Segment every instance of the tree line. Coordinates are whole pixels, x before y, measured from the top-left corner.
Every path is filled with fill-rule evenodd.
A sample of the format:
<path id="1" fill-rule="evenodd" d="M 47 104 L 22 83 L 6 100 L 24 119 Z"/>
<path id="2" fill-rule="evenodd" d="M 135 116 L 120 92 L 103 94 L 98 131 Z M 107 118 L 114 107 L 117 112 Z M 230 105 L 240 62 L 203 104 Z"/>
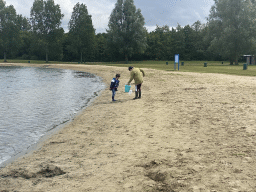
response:
<path id="1" fill-rule="evenodd" d="M 64 16 L 61 12 L 60 6 L 54 3 L 54 0 L 34 0 L 30 13 L 30 19 L 17 14 L 15 9 L 12 5 L 6 6 L 4 1 L 0 0 L 0 57 L 5 60 L 10 59 L 39 60 L 65 61 L 84 62 L 98 62 L 138 60 L 174 60 L 174 54 L 180 54 L 180 59 L 185 60 L 229 60 L 231 64 L 237 64 L 242 55 L 247 54 L 255 55 L 256 47 L 256 40 L 255 36 L 256 28 L 256 2 L 253 0 L 216 0 L 211 9 L 206 23 L 202 23 L 198 21 L 191 25 L 187 25 L 183 27 L 178 24 L 171 28 L 167 25 L 163 26 L 156 26 L 156 30 L 149 32 L 146 30 L 143 16 L 140 9 L 136 9 L 133 0 L 117 0 L 109 20 L 107 32 L 96 34 L 93 26 L 91 14 L 89 15 L 86 4 L 77 3 L 74 7 L 68 26 L 69 31 L 66 34 L 61 26 L 61 21 Z"/>

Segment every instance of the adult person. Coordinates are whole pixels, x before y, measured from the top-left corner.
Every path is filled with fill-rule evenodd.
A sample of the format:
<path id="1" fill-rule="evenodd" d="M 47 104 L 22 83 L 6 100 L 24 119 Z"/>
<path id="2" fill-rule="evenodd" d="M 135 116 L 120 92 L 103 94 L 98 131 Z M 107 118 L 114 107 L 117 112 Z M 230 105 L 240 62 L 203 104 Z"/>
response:
<path id="1" fill-rule="evenodd" d="M 143 77 L 145 76 L 145 72 L 142 69 L 133 67 L 134 66 L 129 66 L 131 67 L 128 67 L 129 72 L 130 70 L 130 79 L 127 84 L 129 85 L 134 78 L 135 84 L 135 98 L 133 99 L 140 99 L 141 97 L 141 86 L 143 82 Z"/>

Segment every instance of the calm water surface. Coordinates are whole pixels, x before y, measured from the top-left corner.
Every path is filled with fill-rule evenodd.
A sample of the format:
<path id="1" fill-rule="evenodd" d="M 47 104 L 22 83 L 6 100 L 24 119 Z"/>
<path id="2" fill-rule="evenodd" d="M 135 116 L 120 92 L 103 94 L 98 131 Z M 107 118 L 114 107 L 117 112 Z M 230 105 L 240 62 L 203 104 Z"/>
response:
<path id="1" fill-rule="evenodd" d="M 78 112 L 87 105 L 90 100 L 95 96 L 94 92 L 98 92 L 105 88 L 105 86 L 99 77 L 93 75 L 88 73 L 69 70 L 45 68 L 15 67 L 0 67 L 0 151 L 0 164 L 15 155 L 25 150 L 30 146 L 38 141 L 45 133 L 59 125 L 73 119 L 77 112 Z"/>

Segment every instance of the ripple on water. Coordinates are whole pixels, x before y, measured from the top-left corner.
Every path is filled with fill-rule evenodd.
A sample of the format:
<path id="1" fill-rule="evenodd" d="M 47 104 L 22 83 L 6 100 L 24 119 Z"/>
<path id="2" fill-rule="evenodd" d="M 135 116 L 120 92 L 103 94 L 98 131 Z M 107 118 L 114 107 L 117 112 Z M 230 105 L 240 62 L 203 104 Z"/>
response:
<path id="1" fill-rule="evenodd" d="M 17 154 L 23 151 L 36 142 L 48 131 L 56 127 L 57 126 L 73 119 L 77 112 L 87 105 L 88 101 L 95 96 L 94 92 L 98 92 L 105 88 L 105 86 L 99 77 L 89 73 L 62 69 L 22 67 L 2 67 L 0 69 L 0 88 L 1 92 L 0 97 L 0 164 Z"/>

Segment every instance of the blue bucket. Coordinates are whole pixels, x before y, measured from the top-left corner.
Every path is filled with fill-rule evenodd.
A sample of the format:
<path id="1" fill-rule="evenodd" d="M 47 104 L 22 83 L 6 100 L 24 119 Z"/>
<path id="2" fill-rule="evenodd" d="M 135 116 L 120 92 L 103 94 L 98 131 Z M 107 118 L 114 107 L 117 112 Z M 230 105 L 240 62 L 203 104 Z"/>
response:
<path id="1" fill-rule="evenodd" d="M 129 92 L 129 91 L 131 87 L 130 85 L 125 85 L 125 92 Z"/>

